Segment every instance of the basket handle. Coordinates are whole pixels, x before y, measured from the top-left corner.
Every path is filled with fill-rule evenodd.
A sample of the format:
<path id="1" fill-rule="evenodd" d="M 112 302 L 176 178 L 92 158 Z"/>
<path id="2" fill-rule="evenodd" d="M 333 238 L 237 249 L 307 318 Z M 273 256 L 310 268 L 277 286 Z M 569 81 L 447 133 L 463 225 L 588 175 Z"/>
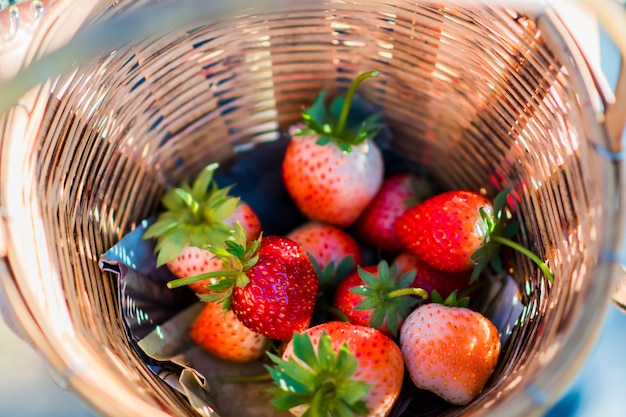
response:
<path id="1" fill-rule="evenodd" d="M 620 58 L 620 65 L 617 82 L 613 92 L 603 83 L 597 86 L 602 99 L 603 109 L 602 119 L 606 141 L 603 153 L 613 164 L 617 165 L 617 170 L 622 174 L 620 178 L 624 181 L 623 176 L 626 172 L 626 151 L 624 141 L 626 137 L 626 8 L 616 0 L 570 0 L 564 2 L 570 5 L 577 4 L 591 12 L 596 18 L 599 24 L 617 48 Z M 614 240 L 617 244 L 615 251 L 603 254 L 603 260 L 611 267 L 619 268 L 622 272 L 613 292 L 611 301 L 626 314 L 626 228 L 624 216 L 617 216 L 619 220 L 618 224 L 613 225 Z M 615 210 L 624 210 L 626 206 L 626 185 L 620 182 L 614 197 L 619 203 Z M 547 0 L 549 4 L 557 5 L 558 0 Z M 517 0 L 505 0 L 515 4 Z M 490 2 L 499 0 L 479 0 Z M 591 72 L 595 72 L 593 68 L 589 68 Z M 529 0 L 541 2 L 543 0 Z"/>
<path id="2" fill-rule="evenodd" d="M 624 62 L 626 59 L 626 49 L 621 49 L 621 61 L 619 74 L 615 92 L 616 102 L 611 103 L 605 112 L 606 122 L 609 138 L 615 142 L 623 146 L 622 139 L 626 123 L 626 63 Z M 626 19 L 622 28 L 624 33 L 622 41 L 626 44 Z"/>
<path id="3" fill-rule="evenodd" d="M 614 43 L 619 51 L 621 60 L 617 83 L 615 88 L 613 101 L 605 103 L 605 124 L 611 147 L 619 153 L 624 146 L 622 140 L 626 125 L 626 12 L 626 8 L 615 0 L 577 0 L 582 6 L 592 10 L 605 31 Z"/>
<path id="4" fill-rule="evenodd" d="M 619 51 L 620 57 L 620 67 L 613 97 L 611 101 L 605 103 L 604 122 L 610 147 L 616 161 L 619 161 L 622 174 L 626 169 L 626 156 L 624 152 L 624 146 L 626 122 L 626 8 L 615 0 L 576 0 L 582 5 L 594 12 L 598 20 Z M 618 239 L 619 245 L 616 253 L 608 259 L 619 264 L 622 272 L 621 277 L 613 294 L 612 299 L 615 305 L 626 313 L 626 239 L 624 224 L 615 225 L 621 235 Z M 617 196 L 619 200 L 619 209 L 623 210 L 626 205 L 626 185 L 622 183 Z"/>

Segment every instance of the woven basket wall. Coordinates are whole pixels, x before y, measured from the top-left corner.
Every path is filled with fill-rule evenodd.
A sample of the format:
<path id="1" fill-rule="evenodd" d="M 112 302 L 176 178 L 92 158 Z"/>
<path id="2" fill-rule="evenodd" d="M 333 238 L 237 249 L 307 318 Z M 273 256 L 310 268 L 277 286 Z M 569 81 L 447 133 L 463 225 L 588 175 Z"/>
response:
<path id="1" fill-rule="evenodd" d="M 556 278 L 551 286 L 531 262 L 516 256 L 511 271 L 518 284 L 526 310 L 505 347 L 493 384 L 470 406 L 446 413 L 450 415 L 536 415 L 555 401 L 586 355 L 603 320 L 618 268 L 602 256 L 615 251 L 621 215 L 614 205 L 621 173 L 602 151 L 611 145 L 596 117 L 604 97 L 595 89 L 594 78 L 555 13 L 523 14 L 510 9 L 462 6 L 459 2 L 381 1 L 309 2 L 293 10 L 259 14 L 247 8 L 234 20 L 208 21 L 206 25 L 184 28 L 109 51 L 35 89 L 7 117 L 2 139 L 0 204 L 6 211 L 10 242 L 3 284 L 29 341 L 46 357 L 61 383 L 83 396 L 101 413 L 114 416 L 194 415 L 186 400 L 148 370 L 127 342 L 118 315 L 115 279 L 98 269 L 98 257 L 155 210 L 167 184 L 190 177 L 211 161 L 227 161 L 242 150 L 277 138 L 321 88 L 344 88 L 357 73 L 378 69 L 382 75 L 362 85 L 362 96 L 381 107 L 394 132 L 394 146 L 414 161 L 425 166 L 444 188 L 484 189 L 491 194 L 501 187 L 514 187 L 520 198 L 517 215 L 522 223 L 521 242 L 547 261 Z M 69 6 L 63 4 L 37 34 L 30 55 L 31 59 L 68 36 L 62 16 L 72 12 Z M 112 6 L 99 1 L 85 21 L 102 21 L 150 2 L 121 0 Z"/>

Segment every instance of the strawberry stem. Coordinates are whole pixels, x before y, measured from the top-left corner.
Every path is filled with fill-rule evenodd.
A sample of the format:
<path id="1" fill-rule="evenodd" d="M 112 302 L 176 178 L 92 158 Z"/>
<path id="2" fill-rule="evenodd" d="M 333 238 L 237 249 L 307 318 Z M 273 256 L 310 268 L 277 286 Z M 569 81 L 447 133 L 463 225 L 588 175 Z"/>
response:
<path id="1" fill-rule="evenodd" d="M 546 277 L 551 284 L 554 278 L 551 272 L 548 267 L 539 257 L 529 250 L 523 246 L 513 241 L 508 239 L 501 236 L 494 235 L 490 238 L 496 242 L 507 246 L 513 249 L 518 251 L 524 255 L 528 257 L 539 267 Z"/>
<path id="2" fill-rule="evenodd" d="M 221 277 L 238 277 L 241 273 L 238 271 L 230 271 L 218 271 L 201 274 L 189 277 L 176 279 L 168 282 L 167 287 L 171 289 L 187 285 L 195 282 L 200 281 L 207 279 Z"/>
<path id="3" fill-rule="evenodd" d="M 353 80 L 346 94 L 345 99 L 343 104 L 338 122 L 337 122 L 335 134 L 336 136 L 340 137 L 344 130 L 355 93 L 358 87 L 365 79 L 375 77 L 379 75 L 379 71 L 370 71 L 359 75 Z"/>
<path id="4" fill-rule="evenodd" d="M 386 299 L 390 299 L 407 295 L 416 295 L 424 299 L 428 299 L 429 295 L 426 291 L 420 288 L 402 288 L 388 292 L 385 296 Z"/>
<path id="5" fill-rule="evenodd" d="M 217 378 L 220 382 L 233 383 L 261 382 L 268 382 L 273 380 L 272 376 L 268 373 L 262 373 L 262 374 L 242 376 L 218 376 Z"/>

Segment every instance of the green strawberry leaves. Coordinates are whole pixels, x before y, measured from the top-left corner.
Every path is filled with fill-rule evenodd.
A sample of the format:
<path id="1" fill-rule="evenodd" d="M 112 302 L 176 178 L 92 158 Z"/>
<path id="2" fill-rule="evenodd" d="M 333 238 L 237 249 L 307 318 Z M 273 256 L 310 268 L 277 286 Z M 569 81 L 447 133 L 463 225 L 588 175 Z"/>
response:
<path id="1" fill-rule="evenodd" d="M 411 287 L 416 273 L 414 269 L 399 276 L 395 265 L 390 266 L 384 259 L 378 264 L 377 275 L 371 273 L 357 266 L 359 276 L 364 284 L 353 287 L 350 291 L 365 298 L 355 307 L 355 310 L 371 310 L 370 327 L 380 329 L 385 322 L 392 335 L 396 338 L 400 320 L 404 320 L 421 300 L 415 297 L 427 298 L 428 294 L 422 289 Z"/>
<path id="2" fill-rule="evenodd" d="M 318 136 L 316 143 L 322 146 L 333 143 L 346 153 L 351 152 L 352 147 L 376 136 L 382 127 L 379 121 L 380 114 L 372 114 L 361 120 L 348 120 L 349 113 L 356 90 L 360 83 L 366 79 L 379 75 L 378 71 L 371 71 L 358 75 L 350 86 L 346 95 L 335 97 L 327 108 L 326 104 L 328 91 L 324 90 L 318 94 L 313 104 L 302 112 L 301 116 L 306 128 L 298 130 L 295 135 L 314 135 Z"/>
<path id="3" fill-rule="evenodd" d="M 371 391 L 372 385 L 352 378 L 358 367 L 358 361 L 345 344 L 335 353 L 330 336 L 325 331 L 320 337 L 316 351 L 309 336 L 305 333 L 294 333 L 292 341 L 293 345 L 293 353 L 286 361 L 269 352 L 267 353 L 275 366 L 266 366 L 276 386 L 268 390 L 276 397 L 271 402 L 278 411 L 284 411 L 300 405 L 308 405 L 308 410 L 302 415 L 307 417 L 326 416 L 333 416 L 350 417 L 358 415 L 366 415 L 368 411 L 363 398 Z"/>
<path id="4" fill-rule="evenodd" d="M 231 305 L 231 296 L 235 287 L 245 287 L 249 281 L 246 271 L 255 265 L 259 259 L 258 253 L 262 242 L 263 233 L 256 240 L 248 241 L 244 227 L 238 222 L 234 225 L 234 232 L 229 240 L 224 241 L 224 246 L 211 246 L 207 248 L 223 262 L 224 270 L 205 273 L 189 277 L 172 280 L 167 283 L 168 288 L 175 288 L 195 282 L 209 279 L 211 283 L 206 288 L 212 292 L 206 294 L 199 294 L 198 297 L 203 301 L 221 303 L 224 310 L 228 310 Z"/>
<path id="5" fill-rule="evenodd" d="M 403 201 L 404 205 L 408 208 L 412 207 L 434 195 L 433 186 L 429 181 L 422 177 L 418 177 L 411 175 L 406 179 L 408 187 L 411 191 L 411 196 Z"/>
<path id="6" fill-rule="evenodd" d="M 545 263 L 539 257 L 523 246 L 511 240 L 520 230 L 519 222 L 515 221 L 507 223 L 507 214 L 506 210 L 507 200 L 510 190 L 506 189 L 496 195 L 493 201 L 493 213 L 489 213 L 482 206 L 479 210 L 482 219 L 487 228 L 487 234 L 485 238 L 485 243 L 477 250 L 472 255 L 471 259 L 475 266 L 470 279 L 470 283 L 476 282 L 481 273 L 488 265 L 497 273 L 503 272 L 503 266 L 499 251 L 500 246 L 504 245 L 518 251 L 531 259 L 541 270 L 549 281 L 553 282 L 553 275 Z"/>
<path id="7" fill-rule="evenodd" d="M 510 190 L 506 189 L 499 193 L 494 199 L 491 207 L 486 208 L 482 206 L 479 210 L 481 218 L 486 227 L 487 231 L 484 245 L 472 254 L 471 260 L 476 264 L 470 279 L 470 283 L 475 283 L 483 270 L 489 265 L 497 273 L 501 273 L 503 269 L 502 262 L 499 252 L 500 244 L 496 241 L 495 237 L 500 236 L 508 238 L 512 237 L 519 229 L 519 225 L 516 221 L 506 225 L 506 200 Z"/>
<path id="8" fill-rule="evenodd" d="M 197 294 L 199 299 L 204 302 L 215 302 L 221 304 L 222 310 L 227 312 L 231 307 L 232 293 L 236 283 L 236 279 L 232 277 L 226 277 L 222 275 L 213 284 L 206 287 L 211 289 L 210 293 Z"/>
<path id="9" fill-rule="evenodd" d="M 222 246 L 226 240 L 230 239 L 234 231 L 233 227 L 225 222 L 233 213 L 239 203 L 239 199 L 228 194 L 231 187 L 219 188 L 214 180 L 214 174 L 218 167 L 218 163 L 212 163 L 203 169 L 192 185 L 185 181 L 178 187 L 167 190 L 161 201 L 166 210 L 159 214 L 155 222 L 144 232 L 143 239 L 156 239 L 155 252 L 157 256 L 157 267 L 175 260 L 187 245 L 202 248 L 210 246 Z"/>
<path id="10" fill-rule="evenodd" d="M 441 304 L 450 307 L 468 307 L 470 299 L 466 296 L 462 295 L 459 297 L 458 291 L 453 291 L 449 296 L 444 299 L 437 290 L 432 290 L 430 297 L 430 302 L 432 303 Z"/>
<path id="11" fill-rule="evenodd" d="M 326 322 L 329 318 L 329 314 L 342 321 L 349 321 L 346 315 L 338 309 L 332 306 L 333 297 L 338 284 L 344 280 L 355 269 L 356 265 L 352 255 L 347 256 L 341 260 L 337 265 L 333 260 L 323 269 L 311 254 L 307 254 L 315 271 L 319 281 L 319 289 L 313 316 L 313 322 L 320 323 Z"/>
<path id="12" fill-rule="evenodd" d="M 182 251 L 191 239 L 188 231 L 183 229 L 171 228 L 161 235 L 155 246 L 155 251 L 157 254 L 157 266 L 160 266 L 177 258 Z M 144 234 L 144 238 L 148 238 L 154 235 L 150 234 Z M 160 224 L 156 223 L 154 225 L 158 226 Z"/>
<path id="13" fill-rule="evenodd" d="M 306 254 L 311 262 L 320 282 L 320 289 L 325 289 L 330 292 L 334 288 L 353 271 L 356 266 L 353 256 L 349 255 L 344 258 L 337 264 L 332 260 L 323 270 L 312 254 Z"/>

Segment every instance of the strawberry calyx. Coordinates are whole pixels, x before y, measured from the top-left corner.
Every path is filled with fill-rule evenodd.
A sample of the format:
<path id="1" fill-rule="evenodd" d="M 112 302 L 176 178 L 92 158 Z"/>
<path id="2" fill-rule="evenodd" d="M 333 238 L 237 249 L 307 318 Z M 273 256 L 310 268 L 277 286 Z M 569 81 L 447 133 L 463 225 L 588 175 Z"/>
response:
<path id="1" fill-rule="evenodd" d="M 471 255 L 472 262 L 476 265 L 470 278 L 470 283 L 474 283 L 488 264 L 495 272 L 499 273 L 503 272 L 502 260 L 499 254 L 500 245 L 504 245 L 518 251 L 533 261 L 541 270 L 545 275 L 549 282 L 553 282 L 553 276 L 547 265 L 535 254 L 523 246 L 510 239 L 518 233 L 520 228 L 519 222 L 515 221 L 509 222 L 508 214 L 506 210 L 506 204 L 510 189 L 500 191 L 493 201 L 493 213 L 488 213 L 483 206 L 479 210 L 482 219 L 487 228 L 484 244 Z"/>
<path id="2" fill-rule="evenodd" d="M 441 304 L 448 307 L 468 307 L 470 299 L 463 294 L 459 294 L 456 290 L 451 293 L 444 299 L 437 290 L 433 290 L 430 295 L 430 302 L 434 304 Z"/>
<path id="3" fill-rule="evenodd" d="M 234 234 L 230 240 L 224 241 L 224 246 L 212 246 L 208 249 L 222 261 L 223 265 L 228 265 L 230 269 L 205 273 L 185 278 L 172 280 L 167 283 L 168 288 L 175 288 L 199 281 L 209 280 L 211 284 L 205 287 L 211 292 L 197 295 L 201 300 L 207 302 L 219 302 L 225 311 L 231 308 L 231 297 L 235 287 L 244 287 L 250 282 L 246 272 L 256 264 L 259 258 L 258 254 L 263 236 L 262 232 L 256 240 L 247 241 L 246 231 L 238 221 L 234 227 Z"/>
<path id="4" fill-rule="evenodd" d="M 320 282 L 320 290 L 332 291 L 335 287 L 353 271 L 356 266 L 353 255 L 351 254 L 345 257 L 338 262 L 332 261 L 326 265 L 326 267 L 322 269 L 320 265 L 312 255 L 307 253 L 308 257 L 311 262 Z"/>
<path id="5" fill-rule="evenodd" d="M 358 360 L 345 343 L 336 353 L 333 349 L 331 338 L 325 331 L 321 334 L 316 351 L 308 334 L 295 332 L 293 336 L 293 354 L 286 360 L 267 352 L 275 366 L 266 366 L 274 382 L 278 386 L 268 389 L 275 397 L 271 402 L 278 411 L 284 411 L 302 405 L 308 405 L 308 409 L 304 415 L 313 416 L 345 416 L 368 415 L 368 410 L 364 400 L 373 385 L 352 378 L 358 367 Z"/>
<path id="6" fill-rule="evenodd" d="M 450 307 L 468 307 L 470 302 L 470 295 L 474 294 L 478 290 L 490 284 L 488 279 L 482 279 L 475 282 L 461 291 L 457 290 L 452 291 L 445 299 L 437 289 L 433 289 L 428 297 L 431 304 L 441 304 Z"/>
<path id="7" fill-rule="evenodd" d="M 406 318 L 410 313 L 415 305 L 421 301 L 417 296 L 423 299 L 428 298 L 428 294 L 424 289 L 411 287 L 416 275 L 415 269 L 399 275 L 395 265 L 390 265 L 384 260 L 378 264 L 377 275 L 371 273 L 357 266 L 359 276 L 364 284 L 353 287 L 350 291 L 365 298 L 355 306 L 354 310 L 372 310 L 370 321 L 370 326 L 379 330 L 385 321 L 393 337 L 397 337 L 400 320 Z"/>
<path id="8" fill-rule="evenodd" d="M 207 165 L 191 185 L 185 180 L 179 187 L 171 188 L 163 195 L 161 203 L 166 209 L 158 215 L 156 221 L 148 227 L 144 234 L 143 239 L 156 239 L 155 252 L 157 256 L 157 267 L 175 260 L 187 245 L 202 248 L 213 246 L 221 246 L 233 235 L 233 227 L 225 222 L 233 213 L 239 202 L 239 198 L 233 197 L 228 194 L 231 187 L 219 188 L 214 179 L 214 173 L 218 167 L 217 162 Z"/>
<path id="9" fill-rule="evenodd" d="M 425 200 L 433 196 L 434 194 L 433 188 L 429 181 L 423 178 L 411 175 L 407 177 L 406 182 L 408 188 L 411 192 L 411 195 L 403 201 L 404 204 L 407 208 L 412 207 Z"/>
<path id="10" fill-rule="evenodd" d="M 338 284 L 342 281 L 355 269 L 356 265 L 352 254 L 345 257 L 337 263 L 333 260 L 322 269 L 318 262 L 311 254 L 307 255 L 314 269 L 319 281 L 319 288 L 313 316 L 315 322 L 321 323 L 327 321 L 328 313 L 340 321 L 349 322 L 348 317 L 340 310 L 332 306 L 329 300 L 332 300 Z"/>
<path id="11" fill-rule="evenodd" d="M 348 119 L 355 92 L 358 87 L 365 79 L 378 76 L 379 71 L 371 71 L 358 75 L 352 82 L 345 96 L 341 95 L 336 97 L 327 108 L 326 103 L 327 93 L 326 89 L 318 94 L 312 106 L 302 111 L 301 115 L 306 128 L 295 131 L 295 135 L 318 136 L 316 143 L 321 146 L 334 142 L 344 153 L 350 153 L 353 145 L 357 145 L 376 136 L 381 127 L 378 114 L 373 114 L 360 121 L 352 121 Z"/>

